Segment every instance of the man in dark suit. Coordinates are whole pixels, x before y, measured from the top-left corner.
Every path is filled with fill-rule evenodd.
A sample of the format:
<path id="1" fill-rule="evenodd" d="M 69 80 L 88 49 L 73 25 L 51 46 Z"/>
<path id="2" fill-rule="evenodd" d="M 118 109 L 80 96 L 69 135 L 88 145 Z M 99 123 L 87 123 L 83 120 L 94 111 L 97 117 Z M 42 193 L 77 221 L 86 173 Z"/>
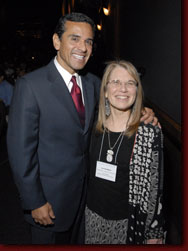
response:
<path id="1" fill-rule="evenodd" d="M 92 52 L 92 47 L 94 36 L 94 22 L 84 14 L 72 14 L 60 19 L 53 36 L 53 42 L 54 46 L 57 51 L 57 56 L 46 66 L 22 77 L 16 84 L 14 95 L 9 115 L 8 144 L 9 159 L 20 194 L 21 200 L 27 221 L 33 225 L 32 231 L 33 243 L 57 243 L 59 238 L 66 243 L 70 243 L 74 224 L 77 220 L 78 211 L 81 205 L 87 165 L 87 153 L 90 133 L 93 122 L 95 108 L 98 101 L 100 81 L 97 77 L 89 73 L 84 76 L 78 75 L 78 71 L 84 67 L 88 60 Z M 82 93 L 82 97 L 85 109 L 84 113 L 85 120 L 83 125 L 71 96 L 72 83 L 71 79 L 73 74 L 76 78 Z M 62 234 L 61 239 L 59 234 L 53 234 L 57 232 Z"/>
<path id="2" fill-rule="evenodd" d="M 84 241 L 84 231 L 77 231 L 84 228 L 83 214 L 85 193 L 85 180 L 88 163 L 88 149 L 91 130 L 98 101 L 100 84 L 100 80 L 94 75 L 89 73 L 84 76 L 79 75 L 79 71 L 83 69 L 91 55 L 94 36 L 94 24 L 92 20 L 83 14 L 77 13 L 72 13 L 60 18 L 53 36 L 53 45 L 57 52 L 57 56 L 46 66 L 24 76 L 16 83 L 12 102 L 9 115 L 8 132 L 7 138 L 9 158 L 15 179 L 19 192 L 26 219 L 31 225 L 32 240 L 32 244 L 82 244 Z"/>

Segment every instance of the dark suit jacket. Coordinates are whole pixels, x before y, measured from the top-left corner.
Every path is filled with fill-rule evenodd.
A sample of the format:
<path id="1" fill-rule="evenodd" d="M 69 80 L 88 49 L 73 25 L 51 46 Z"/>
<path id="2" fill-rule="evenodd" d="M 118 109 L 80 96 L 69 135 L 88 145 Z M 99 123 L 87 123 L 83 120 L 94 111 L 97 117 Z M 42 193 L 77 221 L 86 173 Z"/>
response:
<path id="1" fill-rule="evenodd" d="M 49 228 L 53 231 L 65 231 L 70 227 L 76 217 L 81 197 L 84 179 L 86 174 L 88 151 L 88 147 L 95 109 L 98 102 L 100 81 L 96 76 L 90 73 L 82 77 L 83 91 L 85 106 L 85 129 L 82 128 L 78 115 L 71 96 L 61 76 L 57 70 L 52 59 L 48 65 L 26 75 L 19 80 L 16 84 L 9 115 L 7 143 L 9 158 L 14 177 L 19 190 L 22 204 L 25 210 L 31 210 L 40 207 L 48 201 L 52 206 L 56 217 L 54 227 L 45 227 L 45 229 Z M 26 218 L 30 223 L 35 224 L 30 214 L 26 214 Z"/>

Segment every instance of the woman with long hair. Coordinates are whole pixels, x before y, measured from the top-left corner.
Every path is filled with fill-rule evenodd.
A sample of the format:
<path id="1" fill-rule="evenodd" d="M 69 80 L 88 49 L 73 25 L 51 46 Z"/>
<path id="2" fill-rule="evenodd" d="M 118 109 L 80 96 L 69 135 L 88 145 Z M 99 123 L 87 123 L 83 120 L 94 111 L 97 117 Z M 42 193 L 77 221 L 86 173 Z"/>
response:
<path id="1" fill-rule="evenodd" d="M 162 244 L 164 236 L 163 226 L 164 226 L 162 197 L 163 183 L 163 138 L 161 129 L 157 126 L 140 122 L 141 114 L 143 107 L 143 91 L 139 75 L 135 67 L 129 62 L 122 60 L 109 62 L 103 76 L 100 94 L 100 98 L 98 118 L 92 134 L 90 150 L 90 166 L 88 184 L 87 204 L 85 213 L 86 217 L 86 231 L 85 244 Z"/>

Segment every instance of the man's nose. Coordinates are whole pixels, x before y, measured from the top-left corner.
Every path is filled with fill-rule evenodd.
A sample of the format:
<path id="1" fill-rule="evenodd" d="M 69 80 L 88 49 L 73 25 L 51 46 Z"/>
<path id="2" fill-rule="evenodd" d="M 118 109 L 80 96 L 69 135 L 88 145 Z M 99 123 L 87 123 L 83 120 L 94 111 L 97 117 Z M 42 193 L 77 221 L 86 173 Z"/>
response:
<path id="1" fill-rule="evenodd" d="M 84 40 L 80 40 L 79 42 L 79 46 L 78 46 L 80 50 L 84 51 L 85 52 L 87 50 L 86 43 Z"/>

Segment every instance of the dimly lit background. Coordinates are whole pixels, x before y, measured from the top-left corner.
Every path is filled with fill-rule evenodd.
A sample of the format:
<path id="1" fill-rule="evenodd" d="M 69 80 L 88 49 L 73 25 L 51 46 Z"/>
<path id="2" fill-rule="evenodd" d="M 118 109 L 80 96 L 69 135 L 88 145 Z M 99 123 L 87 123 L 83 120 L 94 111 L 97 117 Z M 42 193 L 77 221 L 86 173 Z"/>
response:
<path id="1" fill-rule="evenodd" d="M 101 24 L 102 31 L 97 30 L 96 39 L 96 45 L 94 49 L 94 55 L 90 63 L 93 66 L 89 69 L 101 76 L 104 66 L 103 61 L 117 57 L 128 59 L 140 69 L 145 75 L 143 82 L 144 89 L 146 97 L 156 104 L 174 120 L 181 125 L 181 19 L 181 0 L 159 0 L 155 1 L 147 0 L 64 0 L 17 0 L 11 1 L 1 0 L 0 5 L 0 23 L 1 37 L 0 41 L 1 49 L 1 60 L 10 61 L 16 60 L 21 61 L 26 61 L 31 64 L 32 68 L 37 67 L 48 62 L 55 54 L 51 39 L 55 25 L 60 16 L 71 11 L 81 11 L 92 17 L 96 24 Z M 105 16 L 103 12 L 103 5 L 109 9 L 109 15 Z M 95 60 L 95 64 L 91 63 Z"/>
<path id="2" fill-rule="evenodd" d="M 167 244 L 180 244 L 182 240 L 182 192 L 181 137 L 181 7 L 181 0 L 24 0 L 1 0 L 0 5 L 0 28 L 1 32 L 0 47 L 0 65 L 6 67 L 11 64 L 13 68 L 19 65 L 25 65 L 28 72 L 48 63 L 56 53 L 52 44 L 52 39 L 53 31 L 58 20 L 61 15 L 73 11 L 85 13 L 93 19 L 97 27 L 93 55 L 88 64 L 86 69 L 101 77 L 103 72 L 106 61 L 116 58 L 121 58 L 131 61 L 137 68 L 141 75 L 145 96 L 145 104 L 154 110 L 162 126 L 165 138 L 164 144 L 165 162 L 165 210 L 168 231 L 167 240 Z M 106 8 L 107 13 L 105 14 L 103 8 Z"/>

